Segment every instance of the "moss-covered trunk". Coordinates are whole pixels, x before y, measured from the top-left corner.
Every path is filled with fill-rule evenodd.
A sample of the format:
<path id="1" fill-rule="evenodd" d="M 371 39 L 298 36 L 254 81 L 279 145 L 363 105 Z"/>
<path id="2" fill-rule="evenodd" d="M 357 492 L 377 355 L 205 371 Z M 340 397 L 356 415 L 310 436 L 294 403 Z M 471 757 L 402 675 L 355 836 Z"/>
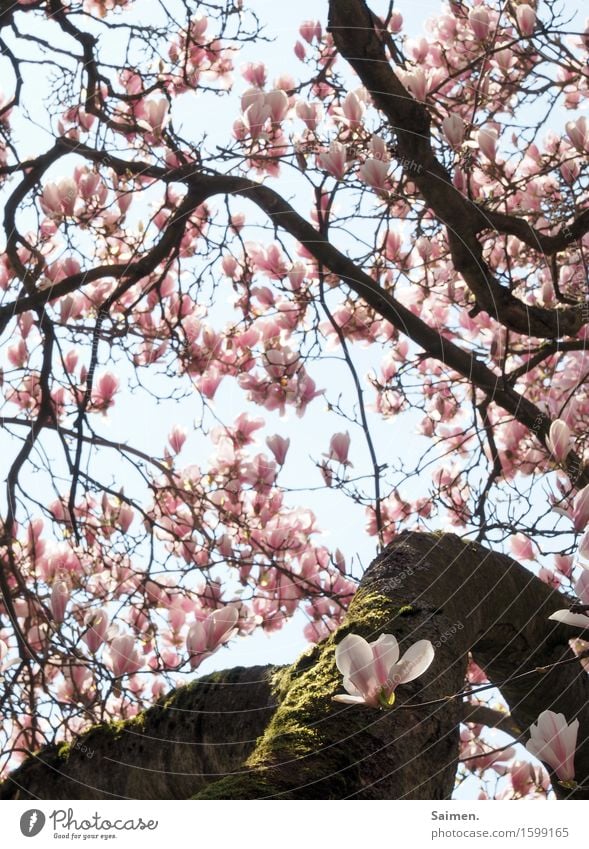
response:
<path id="1" fill-rule="evenodd" d="M 547 620 L 550 613 L 563 606 L 563 598 L 514 561 L 450 534 L 402 533 L 369 568 L 351 607 L 346 624 L 327 641 L 278 678 L 281 703 L 246 764 L 250 771 L 208 785 L 197 798 L 335 798 L 444 799 L 452 795 L 458 755 L 458 728 L 463 709 L 459 699 L 448 697 L 462 690 L 468 650 L 507 697 L 515 722 L 525 731 L 542 710 L 549 708 L 581 721 L 576 762 L 579 781 L 589 779 L 589 689 L 587 675 L 577 662 L 536 670 L 572 657 L 567 641 L 568 629 Z M 430 639 L 436 648 L 435 661 L 421 679 L 399 688 L 395 707 L 386 713 L 363 707 L 344 707 L 331 699 L 341 688 L 341 679 L 334 662 L 335 647 L 350 631 L 374 640 L 382 633 L 395 633 L 403 649 L 419 639 Z M 560 795 L 588 798 L 589 785 L 572 792 L 556 788 Z"/>
<path id="2" fill-rule="evenodd" d="M 220 673 L 181 689 L 131 723 L 93 728 L 66 752 L 43 753 L 24 764 L 0 790 L 0 797 L 83 798 L 125 797 L 144 798 L 349 798 L 444 799 L 452 795 L 458 755 L 458 731 L 464 708 L 460 698 L 469 649 L 511 705 L 510 727 L 525 731 L 543 709 L 551 709 L 581 720 L 576 761 L 577 779 L 585 785 L 573 792 L 556 787 L 561 797 L 589 797 L 589 678 L 569 651 L 570 629 L 548 620 L 550 613 L 566 605 L 565 599 L 511 559 L 449 534 L 402 533 L 368 569 L 343 627 L 288 668 L 274 672 L 274 696 L 270 692 L 265 668 Z M 335 666 L 335 646 L 350 632 L 374 641 L 382 632 L 395 634 L 403 651 L 417 640 L 430 639 L 436 648 L 435 660 L 423 676 L 398 688 L 395 707 L 387 712 L 333 702 L 333 695 L 343 691 L 341 677 Z M 91 762 L 82 752 L 83 745 L 94 750 Z"/>

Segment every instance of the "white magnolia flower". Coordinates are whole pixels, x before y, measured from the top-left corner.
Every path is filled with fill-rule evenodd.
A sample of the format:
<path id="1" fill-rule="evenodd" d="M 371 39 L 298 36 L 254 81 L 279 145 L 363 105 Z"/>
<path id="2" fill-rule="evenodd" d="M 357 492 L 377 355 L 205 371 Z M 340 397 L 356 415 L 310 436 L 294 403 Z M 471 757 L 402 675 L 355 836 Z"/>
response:
<path id="1" fill-rule="evenodd" d="M 399 660 L 399 645 L 395 637 L 389 634 L 381 635 L 376 641 L 369 643 L 359 635 L 350 634 L 336 647 L 335 658 L 337 667 L 344 677 L 343 685 L 348 695 L 336 695 L 333 700 L 351 704 L 365 704 L 372 707 L 389 708 L 394 704 L 396 686 L 413 680 L 425 672 L 434 659 L 434 648 L 429 640 L 420 640 L 410 647 Z"/>
<path id="2" fill-rule="evenodd" d="M 564 715 L 548 710 L 540 713 L 536 725 L 532 725 L 530 729 L 530 738 L 526 744 L 526 748 L 536 757 L 549 765 L 554 771 L 559 779 L 564 782 L 571 782 L 574 778 L 574 760 L 579 722 L 577 718 L 569 725 Z"/>

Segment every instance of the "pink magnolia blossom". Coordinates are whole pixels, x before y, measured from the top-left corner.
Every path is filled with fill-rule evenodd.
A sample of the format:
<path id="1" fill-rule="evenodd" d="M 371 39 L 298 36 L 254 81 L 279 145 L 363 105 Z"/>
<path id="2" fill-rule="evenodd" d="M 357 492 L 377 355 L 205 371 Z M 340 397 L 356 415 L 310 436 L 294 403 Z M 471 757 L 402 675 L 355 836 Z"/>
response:
<path id="1" fill-rule="evenodd" d="M 49 642 L 49 630 L 46 624 L 34 625 L 27 631 L 27 639 L 29 644 L 34 651 L 42 652 L 46 650 Z"/>
<path id="2" fill-rule="evenodd" d="M 558 714 L 550 710 L 546 710 L 539 715 L 537 723 L 530 728 L 530 739 L 526 742 L 526 747 L 530 753 L 550 766 L 562 782 L 571 782 L 575 776 L 574 760 L 579 724 L 578 718 L 569 724 L 563 714 Z"/>
<path id="3" fill-rule="evenodd" d="M 553 456 L 559 463 L 564 463 L 571 449 L 571 432 L 565 421 L 557 418 L 551 425 L 546 441 L 546 445 Z"/>
<path id="4" fill-rule="evenodd" d="M 264 125 L 271 115 L 271 110 L 262 97 L 262 101 L 257 101 L 248 106 L 244 113 L 244 123 L 252 139 L 258 139 L 262 133 Z"/>
<path id="5" fill-rule="evenodd" d="M 106 639 L 109 621 L 107 613 L 103 608 L 98 610 L 88 611 L 84 618 L 84 625 L 86 629 L 82 637 L 88 648 L 92 653 L 96 653 Z"/>
<path id="6" fill-rule="evenodd" d="M 153 98 L 147 100 L 142 103 L 141 113 L 144 120 L 155 136 L 161 135 L 162 130 L 167 122 L 169 109 L 169 104 L 166 98 L 162 97 L 158 99 Z"/>
<path id="7" fill-rule="evenodd" d="M 303 121 L 309 130 L 314 131 L 316 130 L 323 117 L 323 106 L 319 103 L 308 103 L 300 100 L 296 105 L 295 110 L 297 117 Z"/>
<path id="8" fill-rule="evenodd" d="M 94 687 L 94 677 L 90 669 L 84 665 L 72 663 L 63 669 L 64 683 L 60 689 L 60 697 L 65 701 L 77 702 L 84 699 Z"/>
<path id="9" fill-rule="evenodd" d="M 133 508 L 127 503 L 124 502 L 120 504 L 116 521 L 119 527 L 124 534 L 128 531 L 134 519 L 135 514 Z"/>
<path id="10" fill-rule="evenodd" d="M 186 645 L 190 658 L 191 669 L 197 668 L 204 659 L 209 656 L 221 645 L 228 641 L 235 634 L 239 611 L 235 606 L 228 606 L 214 611 L 203 621 L 196 621 L 190 628 L 187 638 Z"/>
<path id="11" fill-rule="evenodd" d="M 277 472 L 276 464 L 263 454 L 257 454 L 252 461 L 243 465 L 241 474 L 243 482 L 251 484 L 257 491 L 269 491 L 276 478 Z"/>
<path id="12" fill-rule="evenodd" d="M 301 41 L 297 40 L 294 46 L 294 51 L 295 55 L 300 61 L 304 61 L 306 55 L 306 51 L 304 46 Z"/>
<path id="13" fill-rule="evenodd" d="M 269 110 L 272 122 L 278 124 L 285 118 L 289 109 L 289 102 L 288 97 L 284 91 L 277 89 L 267 93 L 265 96 L 265 104 Z"/>
<path id="14" fill-rule="evenodd" d="M 492 769 L 499 775 L 504 775 L 507 771 L 507 763 L 515 756 L 515 749 L 511 747 L 498 751 L 477 737 L 471 729 L 465 729 L 461 734 L 461 743 L 460 756 L 465 762 L 466 768 L 472 771 Z"/>
<path id="15" fill-rule="evenodd" d="M 578 177 L 580 173 L 580 166 L 578 161 L 575 159 L 563 162 L 559 169 L 562 177 L 570 185 L 572 185 Z"/>
<path id="16" fill-rule="evenodd" d="M 422 68 L 417 68 L 410 72 L 404 72 L 400 74 L 403 84 L 414 98 L 421 102 L 425 102 L 429 88 L 427 75 Z"/>
<path id="17" fill-rule="evenodd" d="M 179 425 L 175 425 L 170 432 L 168 436 L 168 441 L 173 451 L 177 454 L 181 451 L 187 436 L 187 429 Z"/>
<path id="18" fill-rule="evenodd" d="M 565 129 L 568 137 L 574 147 L 581 153 L 585 153 L 589 148 L 589 128 L 586 116 L 581 116 L 575 121 L 566 122 Z"/>
<path id="19" fill-rule="evenodd" d="M 516 57 L 511 49 L 505 48 L 498 51 L 494 54 L 493 60 L 497 65 L 503 74 L 507 75 L 512 67 L 517 61 Z"/>
<path id="20" fill-rule="evenodd" d="M 104 181 L 98 173 L 85 167 L 77 167 L 74 172 L 75 179 L 80 197 L 85 201 L 95 200 L 102 205 L 106 200 L 108 195 L 108 189 Z"/>
<path id="21" fill-rule="evenodd" d="M 389 29 L 391 33 L 395 34 L 399 33 L 402 29 L 403 25 L 403 18 L 401 13 L 395 10 L 390 16 L 389 21 Z"/>
<path id="22" fill-rule="evenodd" d="M 510 543 L 511 549 L 515 557 L 521 560 L 534 560 L 535 558 L 534 549 L 531 540 L 526 536 L 522 534 L 515 534 L 511 539 Z"/>
<path id="23" fill-rule="evenodd" d="M 247 243 L 246 247 L 251 260 L 256 269 L 265 273 L 272 279 L 280 280 L 286 275 L 288 267 L 285 257 L 279 246 L 275 244 L 271 244 L 266 247 L 262 247 L 253 243 Z"/>
<path id="24" fill-rule="evenodd" d="M 285 438 L 277 434 L 266 438 L 266 443 L 272 452 L 277 462 L 281 467 L 283 465 L 290 445 L 290 438 Z"/>
<path id="25" fill-rule="evenodd" d="M 538 575 L 539 579 L 550 586 L 554 589 L 559 589 L 560 585 L 560 578 L 553 571 L 543 565 L 539 570 Z"/>
<path id="26" fill-rule="evenodd" d="M 528 761 L 516 761 L 510 769 L 509 774 L 514 792 L 523 798 L 531 793 L 543 790 L 544 794 L 548 789 L 548 776 L 544 770 L 534 765 Z"/>
<path id="27" fill-rule="evenodd" d="M 236 445 L 241 447 L 252 443 L 254 439 L 252 435 L 264 425 L 264 420 L 261 418 L 251 418 L 247 413 L 241 413 L 236 419 L 233 426 L 229 431 L 231 437 Z"/>
<path id="28" fill-rule="evenodd" d="M 65 216 L 73 216 L 75 203 L 78 196 L 78 186 L 74 180 L 70 178 L 64 178 L 57 183 L 48 183 L 44 189 L 40 199 L 40 203 L 43 210 L 47 215 L 58 218 Z"/>
<path id="29" fill-rule="evenodd" d="M 290 284 L 294 292 L 298 292 L 303 284 L 307 273 L 307 267 L 304 262 L 295 262 L 287 275 Z"/>
<path id="30" fill-rule="evenodd" d="M 572 577 L 573 569 L 573 562 L 572 557 L 564 555 L 558 554 L 554 556 L 554 562 L 556 570 L 566 578 L 570 579 Z"/>
<path id="31" fill-rule="evenodd" d="M 482 6 L 478 6 L 470 10 L 468 18 L 471 28 L 476 39 L 483 42 L 487 37 L 489 32 L 489 15 L 487 10 Z"/>
<path id="32" fill-rule="evenodd" d="M 267 70 L 265 64 L 262 62 L 249 62 L 241 68 L 242 77 L 251 85 L 261 89 L 265 87 Z"/>
<path id="33" fill-rule="evenodd" d="M 347 158 L 347 150 L 345 145 L 335 141 L 331 143 L 328 151 L 318 155 L 318 166 L 337 179 L 343 179 L 346 170 Z"/>
<path id="34" fill-rule="evenodd" d="M 322 29 L 320 21 L 314 21 L 306 20 L 299 26 L 299 33 L 306 42 L 311 44 L 314 38 L 319 42 L 322 36 Z"/>
<path id="35" fill-rule="evenodd" d="M 223 379 L 223 374 L 216 369 L 212 368 L 205 374 L 200 376 L 197 381 L 198 388 L 207 399 L 213 399 L 220 384 Z"/>
<path id="36" fill-rule="evenodd" d="M 136 647 L 135 639 L 131 634 L 114 637 L 111 641 L 110 646 L 110 665 L 114 675 L 116 678 L 136 672 L 143 664 Z"/>
<path id="37" fill-rule="evenodd" d="M 382 159 L 370 158 L 365 161 L 358 170 L 358 175 L 360 179 L 376 190 L 384 190 L 386 187 L 386 181 L 389 169 L 389 163 Z"/>
<path id="38" fill-rule="evenodd" d="M 107 372 L 99 377 L 94 386 L 92 393 L 92 403 L 95 408 L 99 410 L 105 411 L 111 407 L 114 403 L 113 399 L 119 387 L 119 380 L 114 374 Z"/>
<path id="39" fill-rule="evenodd" d="M 496 158 L 497 148 L 496 150 L 498 134 L 495 128 L 485 127 L 480 129 L 477 134 L 477 142 L 480 150 L 489 161 L 494 162 Z"/>
<path id="40" fill-rule="evenodd" d="M 66 582 L 61 580 L 54 583 L 53 586 L 50 605 L 52 615 L 56 622 L 63 622 L 67 605 L 70 598 L 70 594 L 68 586 Z"/>
<path id="41" fill-rule="evenodd" d="M 362 704 L 377 708 L 391 708 L 394 702 L 396 688 L 401 684 L 409 682 L 420 676 L 428 669 L 434 658 L 434 648 L 429 640 L 421 640 L 412 645 L 399 660 L 399 644 L 393 635 L 383 634 L 376 641 L 369 643 L 359 635 L 349 634 L 336 647 L 335 656 L 336 666 L 343 676 L 343 685 L 349 695 L 337 695 L 332 698 L 336 701 L 351 704 Z"/>
<path id="42" fill-rule="evenodd" d="M 453 149 L 459 148 L 464 140 L 465 134 L 465 124 L 462 118 L 456 113 L 447 116 L 443 119 L 442 126 L 443 132 Z"/>
<path id="43" fill-rule="evenodd" d="M 573 501 L 573 523 L 575 532 L 577 533 L 585 529 L 586 526 L 589 521 L 589 484 L 580 490 L 576 495 Z"/>
<path id="44" fill-rule="evenodd" d="M 327 455 L 328 459 L 334 459 L 339 463 L 345 465 L 349 465 L 348 456 L 351 439 L 348 432 L 342 433 L 341 432 L 333 435 L 330 441 L 329 451 Z"/>
<path id="45" fill-rule="evenodd" d="M 522 35 L 528 37 L 532 35 L 535 29 L 536 23 L 536 13 L 534 9 L 527 4 L 517 5 L 516 12 L 516 16 L 518 27 Z"/>
<path id="46" fill-rule="evenodd" d="M 342 107 L 343 113 L 349 125 L 352 129 L 359 128 L 362 124 L 362 120 L 365 108 L 363 103 L 355 92 L 348 92 L 343 102 Z"/>

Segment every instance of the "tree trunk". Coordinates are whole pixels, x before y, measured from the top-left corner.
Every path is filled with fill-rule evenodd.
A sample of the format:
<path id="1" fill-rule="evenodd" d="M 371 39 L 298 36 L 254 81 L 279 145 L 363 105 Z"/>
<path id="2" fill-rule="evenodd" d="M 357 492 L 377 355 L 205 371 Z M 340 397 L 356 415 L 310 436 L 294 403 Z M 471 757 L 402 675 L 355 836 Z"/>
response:
<path id="1" fill-rule="evenodd" d="M 458 735 L 465 708 L 461 697 L 469 651 L 511 705 L 510 730 L 524 733 L 542 710 L 551 709 L 581 721 L 575 762 L 579 784 L 589 780 L 589 679 L 567 645 L 573 629 L 547 620 L 550 613 L 567 605 L 567 599 L 508 557 L 448 534 L 403 533 L 375 560 L 363 578 L 343 626 L 290 667 L 273 673 L 274 699 L 267 684 L 268 668 L 224 672 L 180 689 L 133 721 L 96 728 L 83 735 L 60 764 L 41 765 L 38 757 L 22 765 L 4 785 L 2 798 L 24 798 L 26 793 L 44 798 L 134 797 L 139 798 L 317 798 L 448 799 L 452 795 L 458 759 Z M 435 660 L 422 678 L 398 688 L 394 709 L 383 711 L 334 703 L 332 697 L 343 689 L 334 659 L 335 646 L 350 632 L 374 641 L 381 633 L 394 633 L 403 650 L 419 639 L 430 639 L 436 648 Z M 560 798 L 589 798 L 589 785 L 569 790 L 554 784 Z M 245 712 L 240 726 L 227 721 L 227 709 Z M 90 761 L 80 750 L 84 744 L 95 752 Z M 273 714 L 273 700 L 280 704 Z"/>
<path id="2" fill-rule="evenodd" d="M 198 792 L 206 783 L 239 769 L 252 750 L 274 709 L 274 699 L 270 691 L 271 666 L 238 668 L 212 674 L 172 692 L 134 719 L 92 727 L 72 744 L 48 747 L 26 760 L 0 787 L 0 799 L 184 799 Z"/>

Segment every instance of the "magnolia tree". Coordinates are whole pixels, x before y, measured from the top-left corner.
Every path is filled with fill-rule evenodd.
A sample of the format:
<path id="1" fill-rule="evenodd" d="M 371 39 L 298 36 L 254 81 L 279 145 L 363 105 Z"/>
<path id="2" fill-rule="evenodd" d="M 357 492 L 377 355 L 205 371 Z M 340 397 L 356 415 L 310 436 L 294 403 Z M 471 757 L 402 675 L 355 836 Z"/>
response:
<path id="1" fill-rule="evenodd" d="M 462 793 L 508 799 L 589 797 L 589 686 L 583 629 L 589 625 L 589 555 L 588 384 L 585 348 L 589 319 L 587 182 L 589 29 L 563 3 L 449 1 L 419 34 L 408 32 L 406 4 L 327 0 L 287 38 L 290 55 L 272 49 L 272 20 L 265 28 L 245 0 L 155 4 L 144 0 L 1 0 L 2 93 L 0 103 L 0 190 L 4 209 L 0 315 L 3 348 L 1 440 L 6 474 L 0 532 L 0 706 L 4 797 L 447 798 L 466 780 Z M 291 668 L 236 668 L 191 681 L 205 658 L 260 631 L 275 632 L 294 616 L 312 646 Z M 379 556 L 363 575 L 356 550 Z"/>

